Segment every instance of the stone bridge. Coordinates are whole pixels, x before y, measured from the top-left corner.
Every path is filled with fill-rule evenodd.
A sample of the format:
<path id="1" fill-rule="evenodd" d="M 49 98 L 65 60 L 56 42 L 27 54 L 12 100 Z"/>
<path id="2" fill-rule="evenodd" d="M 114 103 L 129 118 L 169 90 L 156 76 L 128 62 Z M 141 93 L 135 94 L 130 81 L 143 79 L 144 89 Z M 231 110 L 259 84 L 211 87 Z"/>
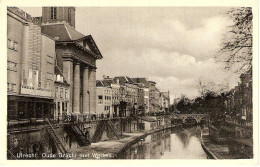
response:
<path id="1" fill-rule="evenodd" d="M 171 119 L 182 119 L 182 120 L 184 123 L 186 119 L 195 119 L 197 123 L 201 123 L 199 122 L 203 119 L 207 120 L 207 118 L 206 114 L 176 114 L 174 115 L 173 116 L 172 114 Z"/>

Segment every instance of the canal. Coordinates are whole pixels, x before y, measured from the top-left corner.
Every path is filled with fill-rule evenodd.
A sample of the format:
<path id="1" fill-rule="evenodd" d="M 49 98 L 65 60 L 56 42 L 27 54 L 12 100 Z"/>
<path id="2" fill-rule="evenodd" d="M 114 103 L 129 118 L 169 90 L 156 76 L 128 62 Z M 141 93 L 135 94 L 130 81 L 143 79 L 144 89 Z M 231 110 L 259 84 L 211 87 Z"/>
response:
<path id="1" fill-rule="evenodd" d="M 118 155 L 117 159 L 207 159 L 207 155 L 201 146 L 200 138 L 201 132 L 201 126 L 194 126 L 192 127 L 178 127 L 162 131 L 149 135 L 143 139 L 139 141 L 123 152 Z"/>

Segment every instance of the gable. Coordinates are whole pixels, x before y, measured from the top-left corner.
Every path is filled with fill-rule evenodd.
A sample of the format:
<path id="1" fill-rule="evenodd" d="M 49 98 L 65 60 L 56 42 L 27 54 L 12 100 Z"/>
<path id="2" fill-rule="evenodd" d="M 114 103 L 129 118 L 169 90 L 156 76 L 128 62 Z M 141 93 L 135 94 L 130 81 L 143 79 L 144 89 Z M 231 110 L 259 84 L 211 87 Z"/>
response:
<path id="1" fill-rule="evenodd" d="M 79 43 L 79 44 L 85 48 L 92 51 L 90 48 L 91 48 L 89 43 L 85 40 L 84 39 L 77 42 Z"/>

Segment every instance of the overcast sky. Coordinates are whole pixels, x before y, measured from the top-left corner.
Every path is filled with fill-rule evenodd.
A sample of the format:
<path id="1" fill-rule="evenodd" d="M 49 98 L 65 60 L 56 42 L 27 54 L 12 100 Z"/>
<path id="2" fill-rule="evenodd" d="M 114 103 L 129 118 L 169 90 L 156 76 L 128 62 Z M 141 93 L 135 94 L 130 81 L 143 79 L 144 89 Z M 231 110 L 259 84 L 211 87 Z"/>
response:
<path id="1" fill-rule="evenodd" d="M 228 8 L 201 7 L 199 8 L 184 7 L 180 8 L 172 7 L 162 7 L 158 8 L 150 7 L 145 8 L 141 7 L 129 8 L 84 8 L 76 7 L 76 29 L 86 35 L 92 35 L 104 58 L 97 61 L 97 79 L 102 79 L 103 74 L 112 77 L 125 75 L 131 77 L 145 77 L 156 82 L 158 88 L 162 91 L 170 91 L 172 101 L 175 96 L 178 97 L 182 94 L 186 94 L 189 97 L 194 97 L 198 95 L 196 84 L 200 78 L 205 81 L 220 83 L 228 78 L 230 89 L 237 85 L 238 77 L 233 74 L 222 70 L 221 64 L 215 62 L 214 57 L 220 46 L 222 36 L 230 22 L 224 13 Z M 21 8 L 34 16 L 41 16 L 41 8 Z"/>

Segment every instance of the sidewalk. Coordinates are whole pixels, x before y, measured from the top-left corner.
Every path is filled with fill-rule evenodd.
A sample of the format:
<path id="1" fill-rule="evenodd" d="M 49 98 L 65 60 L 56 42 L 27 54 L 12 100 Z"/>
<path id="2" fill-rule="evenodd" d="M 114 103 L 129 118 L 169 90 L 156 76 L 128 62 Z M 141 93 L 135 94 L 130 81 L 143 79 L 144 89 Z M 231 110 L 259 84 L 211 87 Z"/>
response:
<path id="1" fill-rule="evenodd" d="M 124 136 L 128 136 L 120 139 L 112 141 L 112 140 L 107 141 L 103 141 L 95 143 L 91 143 L 91 145 L 83 147 L 80 147 L 76 149 L 72 149 L 70 152 L 77 154 L 77 157 L 72 159 L 111 159 L 115 157 L 119 149 L 120 150 L 122 148 L 128 143 L 143 135 L 145 133 L 123 133 Z M 87 155 L 84 157 L 82 157 L 82 155 Z"/>

